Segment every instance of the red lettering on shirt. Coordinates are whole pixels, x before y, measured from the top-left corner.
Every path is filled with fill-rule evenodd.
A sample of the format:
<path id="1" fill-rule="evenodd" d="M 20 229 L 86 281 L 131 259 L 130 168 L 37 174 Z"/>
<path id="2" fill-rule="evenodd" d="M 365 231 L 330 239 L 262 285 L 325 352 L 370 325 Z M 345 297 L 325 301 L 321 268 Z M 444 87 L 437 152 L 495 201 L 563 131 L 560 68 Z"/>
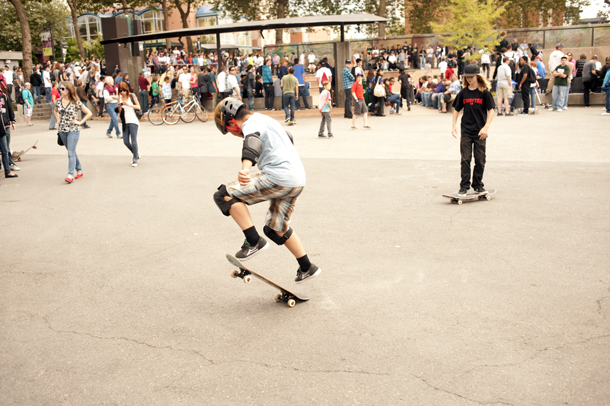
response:
<path id="1" fill-rule="evenodd" d="M 482 105 L 483 103 L 483 99 L 481 98 L 466 98 L 468 99 L 463 99 L 463 103 L 465 104 L 469 104 L 472 106 L 473 104 L 477 104 Z"/>

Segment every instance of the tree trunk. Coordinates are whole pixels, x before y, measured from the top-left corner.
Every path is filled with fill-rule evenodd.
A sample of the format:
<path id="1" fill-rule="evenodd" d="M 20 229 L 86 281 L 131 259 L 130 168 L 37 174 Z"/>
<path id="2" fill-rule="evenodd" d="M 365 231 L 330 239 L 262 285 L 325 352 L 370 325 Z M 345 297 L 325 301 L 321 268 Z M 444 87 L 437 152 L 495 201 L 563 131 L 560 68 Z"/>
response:
<path id="1" fill-rule="evenodd" d="M 29 78 L 32 73 L 32 45 L 30 28 L 27 16 L 21 0 L 10 0 L 15 9 L 21 26 L 22 40 L 23 65 L 24 79 L 25 81 L 29 81 Z"/>
<path id="2" fill-rule="evenodd" d="M 379 5 L 377 12 L 377 15 L 385 18 L 386 16 L 387 7 L 386 0 L 380 0 Z M 385 29 L 386 23 L 384 22 L 379 22 L 378 25 L 378 37 L 383 38 L 385 38 Z"/>
<path id="3" fill-rule="evenodd" d="M 169 31 L 169 4 L 168 0 L 162 0 L 161 5 L 162 5 L 163 19 L 163 31 Z M 167 37 L 166 42 L 166 48 L 171 51 L 171 39 Z"/>
<path id="4" fill-rule="evenodd" d="M 189 17 L 192 0 L 186 0 L 187 7 L 185 12 L 180 5 L 180 0 L 174 0 L 174 1 L 179 12 L 181 17 L 182 23 L 183 28 L 189 28 L 188 23 L 188 17 Z M 186 36 L 187 45 L 187 49 L 188 53 L 193 53 L 193 44 L 192 39 L 189 35 L 187 38 Z"/>
<path id="5" fill-rule="evenodd" d="M 289 0 L 278 0 L 277 3 L 277 19 L 281 19 L 286 17 L 286 8 L 287 10 Z M 283 44 L 283 30 L 279 29 L 275 29 L 276 35 L 276 44 Z"/>
<path id="6" fill-rule="evenodd" d="M 86 57 L 82 39 L 80 35 L 77 18 L 76 1 L 74 0 L 69 0 L 67 1 L 69 8 L 70 6 L 72 20 L 74 28 L 75 36 L 81 57 L 84 60 Z"/>

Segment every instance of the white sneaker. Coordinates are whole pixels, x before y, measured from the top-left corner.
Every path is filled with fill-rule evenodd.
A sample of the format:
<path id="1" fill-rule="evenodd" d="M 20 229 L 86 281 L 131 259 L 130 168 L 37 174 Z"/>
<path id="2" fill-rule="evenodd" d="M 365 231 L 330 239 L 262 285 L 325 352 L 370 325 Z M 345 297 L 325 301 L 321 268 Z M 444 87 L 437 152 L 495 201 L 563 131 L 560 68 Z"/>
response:
<path id="1" fill-rule="evenodd" d="M 610 115 L 610 112 L 603 112 L 601 115 L 603 116 Z"/>
<path id="2" fill-rule="evenodd" d="M 132 160 L 131 166 L 133 167 L 137 167 L 137 160 Z"/>
<path id="3" fill-rule="evenodd" d="M 11 164 L 10 167 L 11 171 L 18 171 L 21 169 L 14 164 Z"/>
<path id="4" fill-rule="evenodd" d="M 563 110 L 560 108 L 555 111 L 561 112 Z"/>
<path id="5" fill-rule="evenodd" d="M 567 110 L 568 108 L 568 106 L 563 107 L 564 110 Z"/>

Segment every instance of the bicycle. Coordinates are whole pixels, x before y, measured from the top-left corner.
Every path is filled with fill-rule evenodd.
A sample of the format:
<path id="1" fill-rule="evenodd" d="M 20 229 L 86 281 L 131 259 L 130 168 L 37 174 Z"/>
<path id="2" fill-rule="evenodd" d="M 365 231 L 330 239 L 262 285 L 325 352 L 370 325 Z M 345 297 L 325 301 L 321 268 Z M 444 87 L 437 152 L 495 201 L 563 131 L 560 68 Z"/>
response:
<path id="1" fill-rule="evenodd" d="M 187 123 L 190 123 L 194 121 L 196 116 L 201 122 L 206 122 L 208 119 L 208 113 L 205 107 L 201 106 L 197 97 L 193 97 L 186 105 L 182 106 L 182 99 L 164 106 L 160 113 L 161 116 L 164 122 L 171 125 L 176 124 L 180 120 Z"/>
<path id="2" fill-rule="evenodd" d="M 162 104 L 158 104 L 149 109 L 148 113 L 148 119 L 151 124 L 156 125 L 160 125 L 164 124 L 163 116 L 162 113 L 165 107 L 169 106 L 173 104 L 178 102 L 171 102 L 171 103 L 160 105 Z"/>

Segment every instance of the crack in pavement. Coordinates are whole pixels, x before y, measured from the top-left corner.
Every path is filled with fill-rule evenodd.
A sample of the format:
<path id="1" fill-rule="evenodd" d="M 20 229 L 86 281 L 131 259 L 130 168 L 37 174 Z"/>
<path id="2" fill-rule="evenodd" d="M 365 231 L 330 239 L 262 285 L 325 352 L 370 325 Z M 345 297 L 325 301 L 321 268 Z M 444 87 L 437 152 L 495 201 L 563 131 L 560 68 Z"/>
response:
<path id="1" fill-rule="evenodd" d="M 375 376 L 391 376 L 391 373 L 378 373 L 360 370 L 323 370 L 325 369 L 317 370 L 309 370 L 290 366 L 278 365 L 273 365 L 261 362 L 254 361 L 248 360 L 230 360 L 218 364 L 220 365 L 225 363 L 236 362 L 249 363 L 260 366 L 273 369 L 280 368 L 291 370 L 298 372 L 313 373 L 336 373 L 359 374 Z"/>
<path id="2" fill-rule="evenodd" d="M 437 391 L 449 394 L 460 398 L 468 401 L 483 405 L 493 405 L 500 404 L 505 405 L 514 406 L 514 404 L 501 401 L 484 402 L 469 398 L 465 396 L 459 394 L 433 385 L 423 378 L 412 374 L 413 377 L 423 382 L 431 388 Z"/>

